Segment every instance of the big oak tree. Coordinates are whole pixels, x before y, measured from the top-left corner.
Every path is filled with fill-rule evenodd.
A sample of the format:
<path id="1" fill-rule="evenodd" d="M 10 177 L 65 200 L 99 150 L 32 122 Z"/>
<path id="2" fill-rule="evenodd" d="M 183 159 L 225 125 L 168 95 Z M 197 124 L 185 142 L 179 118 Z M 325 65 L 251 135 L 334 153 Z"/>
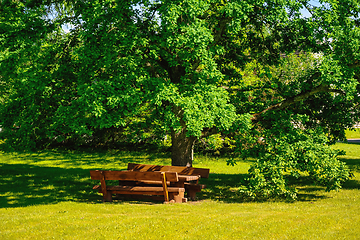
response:
<path id="1" fill-rule="evenodd" d="M 45 146 L 53 141 L 65 141 L 70 138 L 81 139 L 99 130 L 126 128 L 156 128 L 157 134 L 171 136 L 173 165 L 191 166 L 193 148 L 196 141 L 216 134 L 233 139 L 234 152 L 240 157 L 256 156 L 259 160 L 250 168 L 248 195 L 254 197 L 282 196 L 296 198 L 296 191 L 287 185 L 285 174 L 297 177 L 306 174 L 329 190 L 338 188 L 351 175 L 345 165 L 336 158 L 337 153 L 326 145 L 344 137 L 344 131 L 358 121 L 358 85 L 360 52 L 359 5 L 357 0 L 296 1 L 292 0 L 135 0 L 131 1 L 101 0 L 35 0 L 31 1 L 1 0 L 0 5 L 0 126 L 4 129 L 1 133 L 7 144 L 15 148 L 37 148 Z"/>

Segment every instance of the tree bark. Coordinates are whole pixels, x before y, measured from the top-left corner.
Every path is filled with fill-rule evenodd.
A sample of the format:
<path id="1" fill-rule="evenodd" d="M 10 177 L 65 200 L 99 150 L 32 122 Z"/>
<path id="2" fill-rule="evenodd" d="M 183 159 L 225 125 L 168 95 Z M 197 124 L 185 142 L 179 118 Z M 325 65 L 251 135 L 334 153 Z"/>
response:
<path id="1" fill-rule="evenodd" d="M 180 130 L 182 131 L 177 132 L 174 130 L 171 131 L 172 143 L 172 166 L 186 166 L 190 167 L 192 166 L 193 158 L 193 150 L 194 144 L 196 140 L 196 137 L 188 136 L 186 136 L 186 128 L 184 127 Z"/>

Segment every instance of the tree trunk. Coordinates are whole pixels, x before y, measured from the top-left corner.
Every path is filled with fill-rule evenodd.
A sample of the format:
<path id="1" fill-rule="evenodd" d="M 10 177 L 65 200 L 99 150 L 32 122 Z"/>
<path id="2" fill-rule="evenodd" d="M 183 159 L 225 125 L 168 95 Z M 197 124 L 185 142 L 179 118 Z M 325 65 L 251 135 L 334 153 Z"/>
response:
<path id="1" fill-rule="evenodd" d="M 193 156 L 193 149 L 196 138 L 197 137 L 187 137 L 186 134 L 186 128 L 183 128 L 180 132 L 176 132 L 173 130 L 171 131 L 172 143 L 172 166 L 186 166 L 190 167 L 192 166 Z"/>

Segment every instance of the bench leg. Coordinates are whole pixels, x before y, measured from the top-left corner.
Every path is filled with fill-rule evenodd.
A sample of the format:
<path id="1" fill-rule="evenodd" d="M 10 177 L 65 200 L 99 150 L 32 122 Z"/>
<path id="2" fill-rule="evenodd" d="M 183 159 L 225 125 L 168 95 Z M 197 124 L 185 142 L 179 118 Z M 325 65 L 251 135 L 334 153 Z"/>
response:
<path id="1" fill-rule="evenodd" d="M 187 198 L 189 198 L 189 199 L 194 201 L 194 200 L 198 199 L 196 197 L 196 192 L 198 191 L 194 191 L 190 189 L 189 189 L 187 193 Z"/>
<path id="2" fill-rule="evenodd" d="M 188 198 L 192 200 L 197 200 L 196 194 L 197 192 L 201 192 L 201 189 L 205 188 L 205 185 L 188 185 L 186 186 L 185 187 L 185 188 L 187 195 L 186 194 L 187 198 Z"/>
<path id="3" fill-rule="evenodd" d="M 103 197 L 103 202 L 112 202 L 112 195 L 110 191 L 107 191 L 106 195 L 104 192 Z"/>
<path id="4" fill-rule="evenodd" d="M 181 193 L 169 193 L 169 197 L 170 201 L 172 200 L 176 203 L 180 203 L 187 202 L 187 200 L 184 196 L 184 192 L 179 192 Z"/>

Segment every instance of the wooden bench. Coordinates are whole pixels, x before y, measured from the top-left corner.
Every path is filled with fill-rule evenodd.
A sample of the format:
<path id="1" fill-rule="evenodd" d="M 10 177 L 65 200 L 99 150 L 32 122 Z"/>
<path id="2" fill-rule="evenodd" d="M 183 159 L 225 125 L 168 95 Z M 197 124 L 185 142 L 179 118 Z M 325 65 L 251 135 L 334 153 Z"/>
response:
<path id="1" fill-rule="evenodd" d="M 185 182 L 181 183 L 181 181 L 172 184 L 176 186 L 184 187 L 186 191 L 187 197 L 192 200 L 196 200 L 196 193 L 201 191 L 203 189 L 207 186 L 203 184 L 199 184 L 199 178 L 208 178 L 210 169 L 198 168 L 189 167 L 175 166 L 168 166 L 154 165 L 140 164 L 132 163 L 128 163 L 128 171 L 147 172 L 175 172 L 179 174 L 179 175 L 198 176 L 197 180 L 189 182 Z"/>
<path id="2" fill-rule="evenodd" d="M 184 196 L 185 189 L 180 187 L 170 186 L 171 183 L 175 183 L 179 181 L 177 173 L 173 172 L 145 172 L 123 171 L 112 171 L 90 170 L 91 180 L 100 180 L 100 185 L 95 185 L 92 189 L 98 189 L 103 195 L 103 202 L 112 202 L 112 194 L 127 195 L 133 195 L 160 196 L 166 202 L 178 202 L 176 203 L 186 202 L 187 199 Z M 142 185 L 139 183 L 148 181 L 161 182 L 161 186 L 156 186 Z M 113 186 L 106 185 L 106 180 L 119 180 L 119 185 Z"/>

